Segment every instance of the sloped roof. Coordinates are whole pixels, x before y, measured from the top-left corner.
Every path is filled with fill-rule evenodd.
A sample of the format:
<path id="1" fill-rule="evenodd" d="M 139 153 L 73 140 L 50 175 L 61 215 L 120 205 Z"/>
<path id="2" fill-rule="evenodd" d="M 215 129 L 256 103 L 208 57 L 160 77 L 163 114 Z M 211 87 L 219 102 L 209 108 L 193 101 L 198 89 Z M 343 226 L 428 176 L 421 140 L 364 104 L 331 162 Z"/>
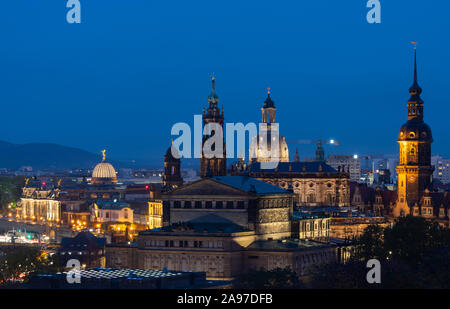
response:
<path id="1" fill-rule="evenodd" d="M 277 169 L 276 169 L 278 173 L 290 172 L 305 173 L 338 173 L 334 168 L 324 162 L 315 161 L 317 162 L 279 162 Z M 275 169 L 261 169 L 261 162 L 254 162 L 249 165 L 249 172 L 267 172 L 265 173 L 275 172 Z"/>
<path id="2" fill-rule="evenodd" d="M 314 241 L 309 241 L 297 239 L 286 239 L 282 240 L 259 240 L 255 241 L 245 249 L 249 251 L 270 250 L 290 250 L 288 251 L 294 250 L 296 251 L 301 250 L 316 249 L 319 247 L 333 247 L 333 245 Z"/>
<path id="3" fill-rule="evenodd" d="M 217 176 L 210 178 L 215 181 L 235 188 L 246 192 L 251 193 L 258 195 L 283 194 L 292 194 L 292 193 L 281 188 L 270 184 L 252 177 L 244 176 Z"/>
<path id="4" fill-rule="evenodd" d="M 98 200 L 96 203 L 99 208 L 104 209 L 121 209 L 126 207 L 130 207 L 131 206 L 127 203 L 121 202 L 108 201 L 102 200 Z"/>
<path id="5" fill-rule="evenodd" d="M 73 249 L 80 248 L 85 249 L 84 245 L 87 245 L 88 249 L 90 247 L 105 246 L 106 242 L 106 238 L 101 238 L 95 237 L 92 233 L 88 232 L 80 232 L 73 238 L 68 238 L 66 237 L 61 239 L 61 247 L 63 248 L 67 248 L 69 247 Z"/>
<path id="6" fill-rule="evenodd" d="M 153 230 L 151 231 L 173 232 L 182 231 L 184 227 L 184 229 L 193 231 L 195 233 L 202 233 L 206 232 L 211 233 L 231 233 L 246 232 L 250 230 L 231 221 L 227 219 L 217 215 L 212 214 L 208 214 L 191 220 L 186 222 L 182 222 L 174 223 L 172 225 Z"/>

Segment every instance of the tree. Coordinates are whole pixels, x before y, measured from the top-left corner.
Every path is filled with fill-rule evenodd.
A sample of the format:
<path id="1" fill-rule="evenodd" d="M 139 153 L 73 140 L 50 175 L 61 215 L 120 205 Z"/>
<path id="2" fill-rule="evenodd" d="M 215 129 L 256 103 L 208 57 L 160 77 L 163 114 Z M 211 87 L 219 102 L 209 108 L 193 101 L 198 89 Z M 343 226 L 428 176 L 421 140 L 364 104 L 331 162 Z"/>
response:
<path id="1" fill-rule="evenodd" d="M 360 260 L 367 260 L 375 258 L 380 260 L 385 258 L 386 254 L 383 245 L 383 241 L 384 231 L 382 227 L 378 225 L 370 225 L 365 229 L 363 234 L 355 241 L 353 258 Z"/>
<path id="2" fill-rule="evenodd" d="M 405 217 L 398 218 L 392 228 L 387 228 L 384 232 L 384 242 L 383 249 L 386 255 L 390 256 L 392 258 L 399 259 L 410 264 L 414 265 L 420 262 L 424 255 L 429 253 L 439 247 L 450 246 L 449 230 L 440 226 L 437 222 L 420 217 L 407 216 Z"/>
<path id="3" fill-rule="evenodd" d="M 9 177 L 0 177 L 0 212 L 8 211 L 8 205 L 12 203 L 15 204 L 20 198 L 22 189 L 25 183 L 25 177 L 20 176 L 11 178 Z"/>
<path id="4" fill-rule="evenodd" d="M 34 247 L 9 247 L 0 252 L 0 284 L 4 284 L 10 281 L 24 280 L 28 278 L 29 275 L 40 273 L 49 273 L 58 271 L 58 265 L 56 261 L 56 257 L 50 257 L 47 252 Z"/>
<path id="5" fill-rule="evenodd" d="M 355 242 L 354 247 L 350 261 L 344 264 L 334 263 L 318 266 L 313 269 L 309 286 L 315 288 L 450 288 L 450 229 L 439 226 L 438 222 L 419 217 L 408 216 L 397 219 L 392 227 L 382 228 L 375 226 L 369 226 Z M 366 266 L 367 261 L 374 258 L 379 259 L 381 267 L 381 284 L 369 284 L 365 278 L 369 269 Z"/>

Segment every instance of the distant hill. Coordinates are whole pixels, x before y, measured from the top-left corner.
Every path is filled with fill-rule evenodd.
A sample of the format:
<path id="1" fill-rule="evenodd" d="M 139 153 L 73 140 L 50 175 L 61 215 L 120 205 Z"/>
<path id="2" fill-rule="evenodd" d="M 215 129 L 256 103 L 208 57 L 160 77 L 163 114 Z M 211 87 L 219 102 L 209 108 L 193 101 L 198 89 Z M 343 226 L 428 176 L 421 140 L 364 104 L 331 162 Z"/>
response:
<path id="1" fill-rule="evenodd" d="M 93 166 L 101 161 L 101 156 L 81 149 L 69 147 L 48 143 L 32 143 L 19 145 L 6 142 L 0 140 L 0 168 L 6 168 L 17 169 L 23 166 L 32 166 L 34 170 L 39 169 L 58 169 L 81 168 L 92 168 Z"/>

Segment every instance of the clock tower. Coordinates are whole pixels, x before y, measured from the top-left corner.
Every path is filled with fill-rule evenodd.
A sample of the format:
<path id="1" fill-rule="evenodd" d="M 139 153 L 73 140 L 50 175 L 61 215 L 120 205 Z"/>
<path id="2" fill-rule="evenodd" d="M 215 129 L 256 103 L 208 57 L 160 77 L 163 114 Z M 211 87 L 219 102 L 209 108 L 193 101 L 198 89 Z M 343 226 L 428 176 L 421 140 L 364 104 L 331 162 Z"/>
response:
<path id="1" fill-rule="evenodd" d="M 408 120 L 401 128 L 399 134 L 398 141 L 400 149 L 400 162 L 396 169 L 398 174 L 398 196 L 396 204 L 393 210 L 394 217 L 404 216 L 412 213 L 411 210 L 415 205 L 419 206 L 425 191 L 431 183 L 434 168 L 431 164 L 431 144 L 433 141 L 431 129 L 423 120 L 423 102 L 420 96 L 422 89 L 418 84 L 417 77 L 416 46 L 414 49 L 414 78 L 413 83 L 409 90 L 411 96 L 407 104 Z"/>

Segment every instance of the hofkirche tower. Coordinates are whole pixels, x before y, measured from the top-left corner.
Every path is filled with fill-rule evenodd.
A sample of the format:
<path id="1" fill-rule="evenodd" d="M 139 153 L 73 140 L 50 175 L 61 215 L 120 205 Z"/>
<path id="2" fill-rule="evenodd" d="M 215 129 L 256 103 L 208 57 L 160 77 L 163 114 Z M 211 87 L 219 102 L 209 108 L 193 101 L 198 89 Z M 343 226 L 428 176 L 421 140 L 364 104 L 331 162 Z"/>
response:
<path id="1" fill-rule="evenodd" d="M 393 215 L 396 217 L 411 214 L 411 209 L 415 206 L 419 205 L 426 189 L 428 188 L 431 183 L 434 168 L 431 164 L 431 144 L 433 141 L 431 129 L 423 120 L 423 102 L 420 96 L 422 90 L 418 83 L 417 76 L 416 45 L 414 48 L 414 78 L 413 83 L 409 90 L 411 96 L 407 104 L 408 121 L 401 127 L 399 134 L 398 141 L 400 148 L 400 161 L 397 167 L 398 179 L 398 196 L 396 204 L 393 210 Z"/>
<path id="2" fill-rule="evenodd" d="M 201 177 L 222 176 L 226 176 L 226 151 L 224 137 L 224 115 L 223 106 L 220 110 L 218 106 L 219 98 L 215 90 L 215 78 L 213 75 L 212 80 L 212 90 L 208 98 L 208 108 L 203 110 L 202 121 L 202 129 L 204 129 L 206 125 L 213 123 L 218 124 L 222 129 L 222 136 L 220 138 L 223 143 L 223 150 L 219 155 L 205 154 L 203 147 L 206 141 L 218 133 L 211 129 L 208 134 L 202 136 L 202 146 L 200 164 L 200 171 Z M 215 154 L 215 149 L 218 145 L 213 144 L 211 149 Z"/>

